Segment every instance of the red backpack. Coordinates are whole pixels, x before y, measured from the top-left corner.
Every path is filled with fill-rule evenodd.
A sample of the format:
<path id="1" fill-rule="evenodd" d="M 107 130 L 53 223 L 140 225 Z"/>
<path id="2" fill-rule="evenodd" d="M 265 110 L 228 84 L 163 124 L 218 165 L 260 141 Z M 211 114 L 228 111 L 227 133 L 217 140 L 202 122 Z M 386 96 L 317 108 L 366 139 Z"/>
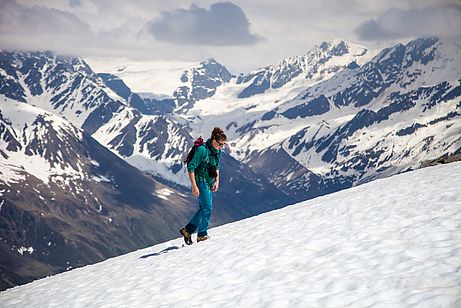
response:
<path id="1" fill-rule="evenodd" d="M 198 147 L 203 145 L 204 143 L 203 139 L 200 137 L 194 141 L 194 145 L 193 146 L 189 152 L 184 162 L 187 164 L 191 161 L 194 156 L 195 152 Z"/>

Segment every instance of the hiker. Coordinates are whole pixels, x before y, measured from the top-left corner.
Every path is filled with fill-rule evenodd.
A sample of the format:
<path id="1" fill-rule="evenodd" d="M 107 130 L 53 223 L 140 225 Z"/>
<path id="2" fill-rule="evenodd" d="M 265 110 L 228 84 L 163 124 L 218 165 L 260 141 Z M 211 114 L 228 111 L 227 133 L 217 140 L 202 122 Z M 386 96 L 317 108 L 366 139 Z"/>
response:
<path id="1" fill-rule="evenodd" d="M 212 130 L 211 138 L 204 143 L 201 138 L 197 139 L 194 145 L 186 160 L 187 164 L 188 175 L 192 186 L 192 196 L 198 196 L 198 204 L 199 208 L 188 224 L 179 231 L 184 238 L 187 245 L 192 244 L 192 234 L 197 231 L 197 242 L 203 241 L 209 239 L 207 231 L 212 211 L 212 192 L 216 192 L 219 187 L 220 158 L 221 150 L 225 144 L 227 138 L 222 129 L 217 127 Z"/>

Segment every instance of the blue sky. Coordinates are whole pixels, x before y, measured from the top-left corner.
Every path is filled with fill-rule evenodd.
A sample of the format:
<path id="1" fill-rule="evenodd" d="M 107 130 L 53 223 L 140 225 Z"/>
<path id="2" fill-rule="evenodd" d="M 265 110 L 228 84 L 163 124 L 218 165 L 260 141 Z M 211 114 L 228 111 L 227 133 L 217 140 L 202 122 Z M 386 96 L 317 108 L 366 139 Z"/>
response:
<path id="1" fill-rule="evenodd" d="M 297 1 L 291 0 L 277 1 L 273 0 L 195 1 L 176 0 L 162 1 L 138 0 L 131 1 L 113 0 L 1 0 L 0 5 L 0 49 L 48 50 L 85 57 L 103 56 L 112 57 L 124 57 L 136 60 L 177 61 L 200 61 L 211 56 L 235 72 L 244 72 L 275 63 L 290 56 L 301 55 L 320 42 L 339 38 L 373 48 L 379 48 L 398 42 L 404 42 L 417 36 L 438 35 L 456 37 L 461 27 L 461 2 L 452 0 L 389 0 L 385 1 L 365 0 L 315 0 Z"/>

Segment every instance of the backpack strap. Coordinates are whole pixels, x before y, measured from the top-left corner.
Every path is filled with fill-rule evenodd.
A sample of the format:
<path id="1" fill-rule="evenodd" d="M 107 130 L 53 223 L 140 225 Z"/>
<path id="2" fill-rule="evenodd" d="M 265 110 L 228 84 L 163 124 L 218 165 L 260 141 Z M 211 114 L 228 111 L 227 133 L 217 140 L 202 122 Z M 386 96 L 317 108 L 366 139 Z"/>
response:
<path id="1" fill-rule="evenodd" d="M 206 146 L 207 146 L 211 153 L 208 155 L 215 156 L 217 157 L 219 153 L 215 153 L 211 145 L 207 142 L 206 141 Z"/>
<path id="2" fill-rule="evenodd" d="M 210 151 L 209 155 L 216 157 L 218 162 L 218 166 L 220 163 L 220 152 L 215 153 L 214 150 L 213 150 L 211 145 L 207 142 L 205 143 L 206 145 Z"/>

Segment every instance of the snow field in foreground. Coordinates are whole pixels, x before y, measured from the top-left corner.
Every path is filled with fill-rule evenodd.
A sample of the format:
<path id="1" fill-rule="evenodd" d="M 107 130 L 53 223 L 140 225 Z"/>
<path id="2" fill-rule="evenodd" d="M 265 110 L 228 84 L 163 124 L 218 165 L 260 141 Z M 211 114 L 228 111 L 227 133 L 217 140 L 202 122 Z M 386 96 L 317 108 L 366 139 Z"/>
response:
<path id="1" fill-rule="evenodd" d="M 211 240 L 183 247 L 182 239 L 177 239 L 96 264 L 44 279 L 0 293 L 0 307 L 253 307 L 461 307 L 461 162 L 424 169 L 373 182 L 219 227 L 210 230 Z"/>

